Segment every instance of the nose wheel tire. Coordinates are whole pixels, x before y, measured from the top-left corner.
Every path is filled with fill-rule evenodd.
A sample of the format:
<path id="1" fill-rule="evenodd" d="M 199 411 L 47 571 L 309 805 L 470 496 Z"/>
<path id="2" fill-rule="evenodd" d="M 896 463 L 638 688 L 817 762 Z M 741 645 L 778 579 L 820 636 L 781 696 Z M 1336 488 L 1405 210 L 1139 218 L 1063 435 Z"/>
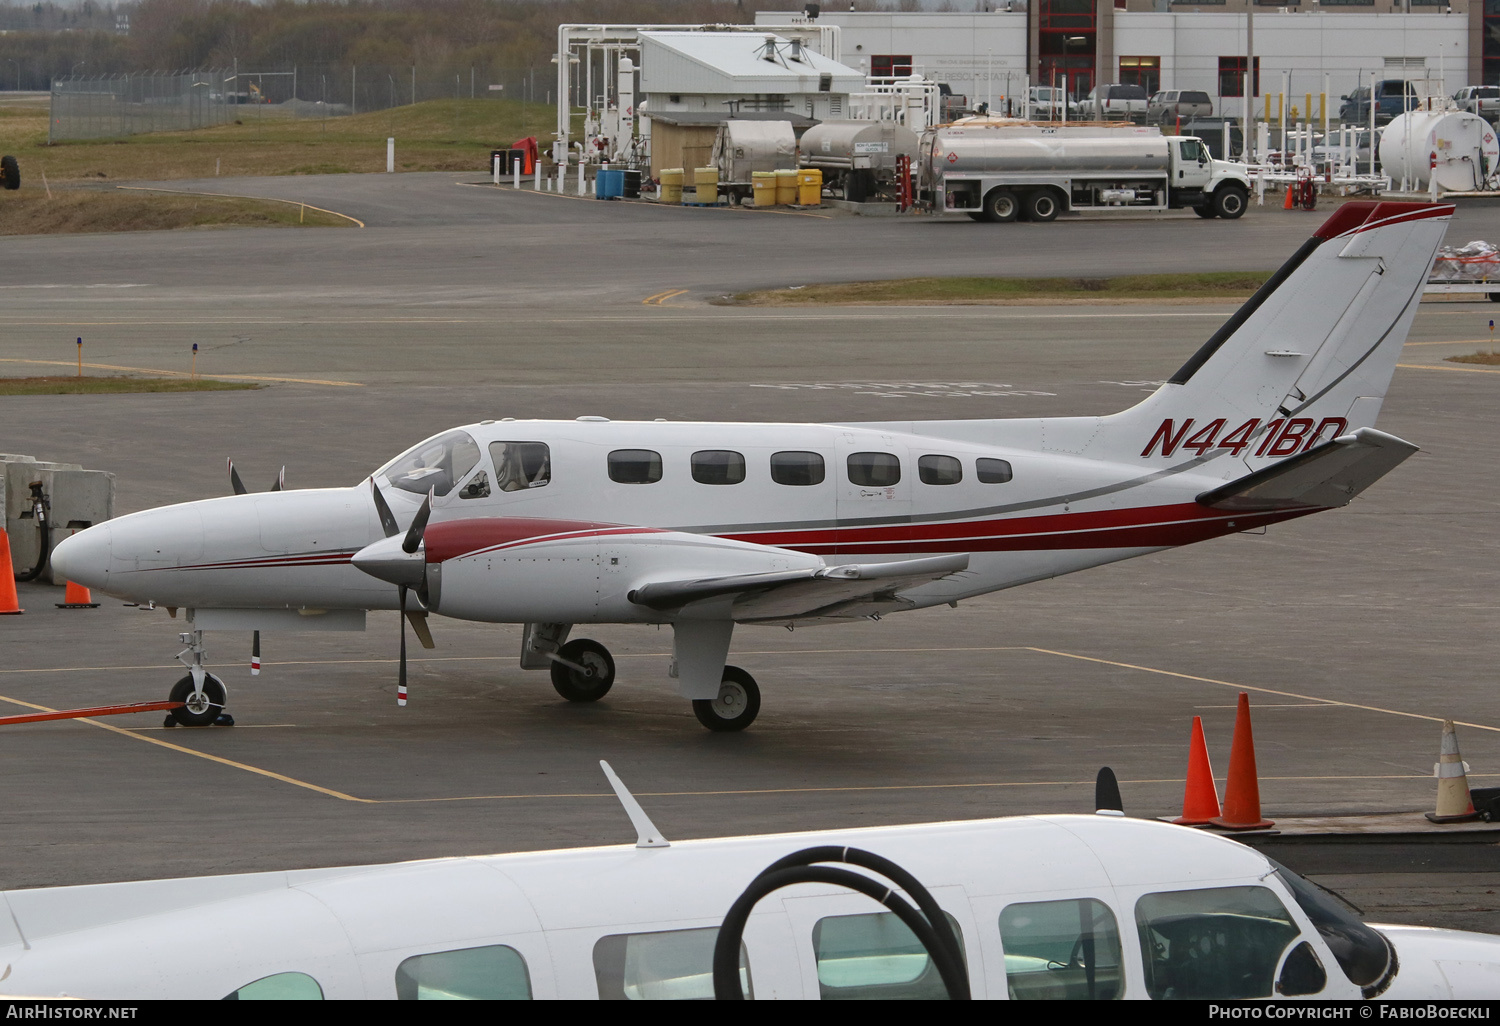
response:
<path id="1" fill-rule="evenodd" d="M 761 702 L 759 689 L 753 677 L 743 669 L 733 666 L 725 666 L 719 694 L 716 699 L 694 700 L 692 704 L 695 715 L 703 726 L 713 732 L 735 732 L 747 728 L 758 716 Z"/>
<path id="2" fill-rule="evenodd" d="M 227 692 L 222 681 L 211 674 L 206 674 L 201 694 L 195 694 L 191 675 L 185 676 L 174 685 L 169 696 L 171 701 L 185 703 L 182 707 L 172 710 L 169 717 L 178 724 L 184 726 L 212 726 L 220 717 L 226 701 Z"/>
<path id="3" fill-rule="evenodd" d="M 615 675 L 615 666 L 609 651 L 599 643 L 588 639 L 575 639 L 558 648 L 557 656 L 566 662 L 553 661 L 550 672 L 554 688 L 561 697 L 572 702 L 592 702 L 602 698 L 611 689 Z"/>

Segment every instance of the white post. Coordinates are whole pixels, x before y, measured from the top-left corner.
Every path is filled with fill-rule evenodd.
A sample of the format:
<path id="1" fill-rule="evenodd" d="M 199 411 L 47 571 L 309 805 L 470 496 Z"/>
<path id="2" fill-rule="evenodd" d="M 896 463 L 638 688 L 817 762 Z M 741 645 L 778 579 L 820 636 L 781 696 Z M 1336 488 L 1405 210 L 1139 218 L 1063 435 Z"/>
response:
<path id="1" fill-rule="evenodd" d="M 521 160 L 515 157 L 512 162 L 513 184 L 513 188 L 519 190 L 521 186 Z"/>
<path id="2" fill-rule="evenodd" d="M 1290 163 L 1287 152 L 1288 146 L 1288 132 L 1289 100 L 1289 73 L 1284 70 L 1280 104 L 1280 139 L 1281 165 L 1283 169 L 1289 168 Z"/>
<path id="3" fill-rule="evenodd" d="M 565 185 L 566 165 L 560 162 L 557 166 L 557 178 L 556 191 L 560 194 L 564 191 Z"/>
<path id="4" fill-rule="evenodd" d="M 395 141 L 394 137 L 388 137 L 387 142 L 386 169 L 387 173 L 394 173 L 395 151 Z"/>
<path id="5" fill-rule="evenodd" d="M 585 165 L 581 160 L 578 165 L 578 175 L 577 194 L 580 196 L 586 196 Z"/>
<path id="6" fill-rule="evenodd" d="M 1061 109 L 1062 113 L 1061 118 L 1062 123 L 1066 125 L 1068 110 L 1068 74 L 1064 72 L 1062 81 L 1063 81 L 1061 104 Z M 1055 88 L 1052 102 L 1056 103 Z"/>
<path id="7" fill-rule="evenodd" d="M 1244 85 L 1242 95 L 1242 156 L 1247 164 L 1251 163 L 1252 136 L 1251 127 L 1254 99 L 1252 92 L 1253 79 L 1251 73 L 1244 73 Z"/>
<path id="8" fill-rule="evenodd" d="M 1371 155 L 1370 156 L 1370 173 L 1373 178 L 1375 174 L 1376 150 L 1376 137 L 1375 133 L 1376 117 L 1376 98 L 1375 93 L 1376 73 L 1372 71 L 1370 76 L 1369 107 L 1369 122 Z"/>
<path id="9" fill-rule="evenodd" d="M 1331 160 L 1330 117 L 1329 108 L 1331 104 L 1330 89 L 1330 73 L 1325 72 L 1324 90 L 1320 102 L 1323 125 L 1323 133 L 1325 152 L 1325 159 Z"/>
<path id="10" fill-rule="evenodd" d="M 1221 123 L 1222 130 L 1221 151 L 1225 161 L 1232 159 L 1230 122 L 1227 117 Z"/>
<path id="11" fill-rule="evenodd" d="M 1255 174 L 1256 202 L 1258 206 L 1264 206 L 1264 201 L 1266 182 L 1264 165 L 1256 168 Z"/>
<path id="12" fill-rule="evenodd" d="M 534 166 L 533 185 L 534 191 L 540 192 L 542 188 L 542 184 L 541 161 L 539 153 L 534 161 Z"/>
<path id="13" fill-rule="evenodd" d="M 498 187 L 499 184 L 500 168 L 500 157 L 496 155 L 492 158 L 493 170 L 493 184 Z"/>

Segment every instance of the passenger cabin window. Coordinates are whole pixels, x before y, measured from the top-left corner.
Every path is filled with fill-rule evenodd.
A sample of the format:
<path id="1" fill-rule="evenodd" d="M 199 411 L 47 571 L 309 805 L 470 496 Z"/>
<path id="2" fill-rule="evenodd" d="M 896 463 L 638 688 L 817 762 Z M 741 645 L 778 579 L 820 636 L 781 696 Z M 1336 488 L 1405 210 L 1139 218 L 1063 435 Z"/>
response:
<path id="1" fill-rule="evenodd" d="M 1262 886 L 1235 886 L 1148 894 L 1137 901 L 1136 916 L 1148 994 L 1154 999 L 1225 1000 L 1271 997 L 1281 956 L 1301 932 L 1273 891 Z"/>
<path id="2" fill-rule="evenodd" d="M 962 482 L 962 464 L 957 458 L 943 455 L 922 455 L 918 461 L 919 478 L 923 484 L 934 485 L 953 485 Z"/>
<path id="3" fill-rule="evenodd" d="M 1107 905 L 1093 898 L 1010 904 L 1001 911 L 999 926 L 1005 957 L 1008 992 L 1011 999 L 1042 999 L 1109 1000 L 1121 998 L 1124 990 L 1120 939 L 1116 919 Z"/>
<path id="4" fill-rule="evenodd" d="M 826 1000 L 947 1000 L 949 995 L 938 971 L 921 942 L 894 913 L 886 912 L 821 918 L 814 926 L 813 935 L 821 999 Z M 963 948 L 962 932 L 950 915 L 949 923 Z"/>
<path id="5" fill-rule="evenodd" d="M 717 927 L 605 936 L 595 944 L 593 958 L 600 1000 L 714 1000 L 713 971 L 713 954 L 719 931 Z M 742 942 L 739 963 L 741 985 L 747 999 L 753 997 L 747 952 Z"/>
<path id="6" fill-rule="evenodd" d="M 324 996 L 320 986 L 314 978 L 301 972 L 283 972 L 248 983 L 225 997 L 224 1000 L 322 1000 Z"/>
<path id="7" fill-rule="evenodd" d="M 800 451 L 785 451 L 774 453 L 771 458 L 771 476 L 775 483 L 793 486 L 811 486 L 821 484 L 825 479 L 825 462 L 823 456 L 816 452 Z"/>
<path id="8" fill-rule="evenodd" d="M 424 495 L 431 489 L 439 496 L 446 496 L 479 462 L 481 453 L 478 445 L 466 431 L 454 430 L 423 443 L 393 461 L 377 473 L 384 474 L 392 486 L 408 491 Z"/>
<path id="9" fill-rule="evenodd" d="M 999 483 L 1006 483 L 1012 480 L 1012 468 L 1010 463 L 1004 459 L 986 458 L 981 458 L 976 461 L 976 474 L 980 483 L 990 484 Z"/>
<path id="10" fill-rule="evenodd" d="M 693 453 L 691 459 L 692 476 L 695 482 L 711 485 L 732 485 L 742 483 L 746 476 L 746 459 L 740 452 L 725 450 L 704 450 Z"/>
<path id="11" fill-rule="evenodd" d="M 550 481 L 550 450 L 546 443 L 525 441 L 520 442 L 499 441 L 490 443 L 489 449 L 499 491 L 506 492 L 546 486 Z"/>
<path id="12" fill-rule="evenodd" d="M 513 948 L 502 944 L 417 955 L 406 959 L 397 968 L 395 978 L 398 1000 L 528 1000 L 532 997 L 527 966 L 523 956 Z"/>
<path id="13" fill-rule="evenodd" d="M 882 488 L 893 486 L 899 482 L 901 477 L 900 461 L 894 454 L 880 452 L 859 452 L 850 454 L 847 460 L 849 482 L 857 486 Z"/>
<path id="14" fill-rule="evenodd" d="M 610 479 L 616 483 L 633 484 L 647 484 L 659 482 L 662 478 L 663 469 L 661 455 L 653 450 L 635 449 L 613 450 L 608 456 L 608 469 Z"/>

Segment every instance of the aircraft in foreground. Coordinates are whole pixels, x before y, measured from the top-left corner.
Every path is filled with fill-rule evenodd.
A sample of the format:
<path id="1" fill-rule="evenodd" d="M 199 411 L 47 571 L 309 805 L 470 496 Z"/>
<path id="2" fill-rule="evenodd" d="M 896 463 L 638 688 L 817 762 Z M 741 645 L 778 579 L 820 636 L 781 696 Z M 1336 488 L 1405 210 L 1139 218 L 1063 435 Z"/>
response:
<path id="1" fill-rule="evenodd" d="M 573 702 L 595 701 L 614 684 L 614 662 L 603 645 L 570 635 L 578 624 L 670 624 L 675 648 L 668 672 L 709 730 L 741 730 L 757 717 L 761 699 L 753 677 L 726 662 L 736 624 L 795 626 L 865 619 L 942 604 L 1340 507 L 1417 450 L 1373 426 L 1454 207 L 1440 204 L 1346 202 L 1156 393 L 1128 411 L 1101 417 L 834 424 L 787 424 L 489 420 L 431 437 L 352 487 L 233 495 L 144 511 L 94 526 L 60 543 L 51 557 L 57 573 L 110 595 L 187 610 L 186 675 L 172 691 L 181 724 L 211 724 L 225 706 L 226 687 L 204 667 L 204 630 L 363 629 L 365 610 L 402 608 L 399 701 L 405 702 L 405 623 L 430 647 L 427 615 L 525 625 L 520 666 L 550 670 L 555 690 Z"/>
<path id="2" fill-rule="evenodd" d="M 1365 924 L 1334 895 L 1235 840 L 1120 814 L 1042 816 L 667 842 L 605 766 L 640 835 L 636 845 L 416 861 L 385 865 L 0 891 L 0 994 L 122 1000 L 163 998 L 648 999 L 734 998 L 861 999 L 972 997 L 978 999 L 1492 999 L 1500 994 L 1500 937 L 1436 929 Z"/>

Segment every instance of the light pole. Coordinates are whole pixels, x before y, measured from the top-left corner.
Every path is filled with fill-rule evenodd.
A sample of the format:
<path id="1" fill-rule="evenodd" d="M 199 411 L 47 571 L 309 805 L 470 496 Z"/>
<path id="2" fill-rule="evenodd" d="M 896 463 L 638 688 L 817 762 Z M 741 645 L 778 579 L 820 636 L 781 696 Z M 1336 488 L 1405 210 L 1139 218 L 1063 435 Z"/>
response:
<path id="1" fill-rule="evenodd" d="M 88 61 L 81 61 L 74 64 L 70 70 L 70 74 L 69 77 L 71 78 L 78 67 L 86 65 Z"/>

